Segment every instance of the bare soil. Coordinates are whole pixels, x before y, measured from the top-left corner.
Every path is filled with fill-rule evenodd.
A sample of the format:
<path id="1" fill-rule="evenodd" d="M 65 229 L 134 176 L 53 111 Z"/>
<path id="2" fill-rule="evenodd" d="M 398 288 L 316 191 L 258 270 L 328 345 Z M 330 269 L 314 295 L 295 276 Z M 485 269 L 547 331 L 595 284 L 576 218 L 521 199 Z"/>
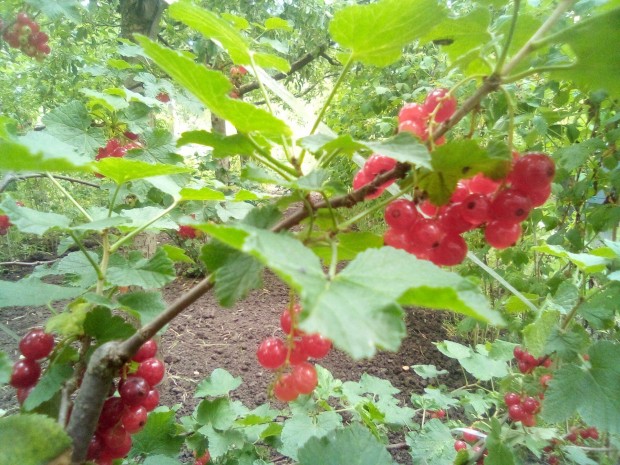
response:
<path id="1" fill-rule="evenodd" d="M 289 295 L 287 287 L 272 274 L 266 273 L 263 288 L 252 292 L 247 299 L 240 302 L 232 309 L 223 309 L 218 306 L 213 295 L 206 295 L 171 323 L 161 340 L 161 352 L 167 368 L 167 377 L 160 387 L 162 405 L 182 404 L 179 415 L 190 414 L 198 401 L 193 395 L 197 384 L 218 367 L 224 368 L 235 376 L 241 376 L 244 383 L 231 395 L 251 408 L 269 400 L 266 388 L 272 380 L 272 374 L 258 365 L 255 356 L 256 348 L 263 339 L 279 332 L 279 315 L 287 303 Z M 397 353 L 384 352 L 369 360 L 355 361 L 340 351 L 334 350 L 320 363 L 338 378 L 344 380 L 357 380 L 365 373 L 388 379 L 400 391 L 404 403 L 409 402 L 410 393 L 422 391 L 427 383 L 407 367 L 416 364 L 432 364 L 448 370 L 451 374 L 441 380 L 447 384 L 456 386 L 462 379 L 456 364 L 439 353 L 432 342 L 448 339 L 443 318 L 450 318 L 447 313 L 409 308 L 406 317 L 408 334 Z M 33 327 L 42 325 L 51 312 L 45 307 L 16 307 L 0 309 L 0 322 L 20 337 Z M 185 278 L 179 278 L 164 289 L 165 300 L 171 302 L 198 281 Z M 0 330 L 0 348 L 14 360 L 18 358 L 17 339 Z M 17 408 L 13 389 L 7 386 L 0 389 L 0 408 L 11 411 Z M 392 451 L 398 463 L 411 463 L 411 458 L 405 448 L 396 448 Z M 9 270 L 0 270 L 0 279 L 8 279 L 16 274 Z M 403 441 L 396 436 L 393 441 Z"/>

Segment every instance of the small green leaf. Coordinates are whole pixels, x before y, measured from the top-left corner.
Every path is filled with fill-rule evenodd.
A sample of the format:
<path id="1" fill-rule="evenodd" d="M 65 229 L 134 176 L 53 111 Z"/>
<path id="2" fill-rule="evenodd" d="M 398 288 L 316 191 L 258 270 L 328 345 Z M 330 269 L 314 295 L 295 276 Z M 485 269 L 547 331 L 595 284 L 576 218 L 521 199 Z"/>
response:
<path id="1" fill-rule="evenodd" d="M 207 187 L 203 187 L 205 188 L 197 189 L 185 188 L 180 191 L 181 200 L 188 201 L 198 200 L 199 201 L 222 201 L 227 199 L 224 193 Z"/>
<path id="2" fill-rule="evenodd" d="M 425 379 L 429 379 L 436 378 L 441 375 L 444 375 L 449 373 L 447 370 L 441 369 L 439 371 L 435 365 L 413 365 L 411 367 L 417 375 Z"/>
<path id="3" fill-rule="evenodd" d="M 212 156 L 215 158 L 221 158 L 238 155 L 245 156 L 249 156 L 253 154 L 256 149 L 248 137 L 242 134 L 236 134 L 228 136 L 219 133 L 209 132 L 202 130 L 196 130 L 194 131 L 188 131 L 183 133 L 177 142 L 178 147 L 189 144 L 200 144 L 213 148 Z"/>
<path id="4" fill-rule="evenodd" d="M 431 157 L 425 145 L 421 144 L 417 138 L 408 132 L 402 132 L 389 139 L 384 140 L 380 142 L 368 142 L 364 144 L 375 152 L 395 159 L 404 163 L 409 163 L 426 168 L 431 168 Z"/>
<path id="5" fill-rule="evenodd" d="M 194 95 L 212 111 L 221 118 L 231 122 L 240 133 L 259 132 L 266 136 L 280 140 L 281 136 L 291 136 L 291 130 L 285 123 L 268 112 L 253 105 L 239 100 L 230 98 L 228 94 L 233 86 L 224 75 L 218 72 L 210 70 L 177 52 L 165 48 L 143 37 L 137 37 L 138 41 L 153 60 L 176 81 Z"/>
<path id="6" fill-rule="evenodd" d="M 0 385 L 8 384 L 11 376 L 13 363 L 5 352 L 0 351 Z"/>
<path id="7" fill-rule="evenodd" d="M 93 154 L 101 147 L 105 145 L 105 136 L 102 129 L 91 126 L 91 119 L 84 104 L 78 101 L 73 101 L 55 109 L 43 116 L 42 121 L 46 126 L 46 130 L 53 136 L 62 141 L 76 148 L 80 153 L 89 154 Z"/>
<path id="8" fill-rule="evenodd" d="M 160 247 L 165 251 L 168 258 L 174 262 L 181 263 L 186 263 L 195 264 L 194 260 L 189 257 L 186 253 L 184 249 L 174 246 L 170 244 L 164 244 Z"/>
<path id="9" fill-rule="evenodd" d="M 350 232 L 337 235 L 338 245 L 338 261 L 354 259 L 360 253 L 370 248 L 379 248 L 383 246 L 383 237 L 369 232 Z M 313 247 L 313 251 L 328 265 L 332 262 L 332 248 L 324 246 Z"/>
<path id="10" fill-rule="evenodd" d="M 138 456 L 163 455 L 169 457 L 177 457 L 184 441 L 184 437 L 178 434 L 177 425 L 175 421 L 175 412 L 170 410 L 160 411 L 159 410 L 150 413 L 145 427 L 139 432 L 131 436 L 133 445 L 128 457 L 131 458 Z"/>
<path id="11" fill-rule="evenodd" d="M 163 455 L 153 455 L 146 457 L 142 464 L 143 465 L 179 465 L 181 464 L 178 458 L 174 458 Z"/>
<path id="12" fill-rule="evenodd" d="M 414 463 L 427 464 L 447 465 L 452 464 L 456 456 L 456 453 L 453 447 L 454 439 L 450 431 L 449 427 L 437 419 L 432 419 L 424 424 L 422 431 L 418 432 L 411 432 L 406 435 L 406 441 L 410 448 L 410 453 Z"/>
<path id="13" fill-rule="evenodd" d="M 296 459 L 301 452 L 300 448 L 313 438 L 319 438 L 323 437 L 332 431 L 342 426 L 342 417 L 334 412 L 327 411 L 321 413 L 314 417 L 309 416 L 304 414 L 294 415 L 289 419 L 284 422 L 284 427 L 281 435 L 282 445 L 280 452 L 289 457 Z M 299 457 L 300 463 L 306 463 Z M 327 463 L 318 461 L 312 463 Z"/>
<path id="14" fill-rule="evenodd" d="M 620 433 L 620 398 L 617 394 L 617 390 L 620 385 L 620 366 L 617 362 L 620 358 L 620 344 L 609 341 L 600 341 L 593 344 L 588 352 L 590 357 L 589 364 L 582 366 L 566 365 L 555 371 L 553 377 L 546 392 L 542 415 L 545 420 L 552 422 L 562 422 L 573 416 L 575 412 L 579 413 L 586 424 L 597 427 L 601 431 L 616 434 Z"/>
<path id="15" fill-rule="evenodd" d="M 44 0 L 26 0 L 26 2 L 45 14 L 50 19 L 55 20 L 59 20 L 59 18 L 64 17 L 76 24 L 82 24 L 82 15 L 84 8 L 83 4 L 78 0 L 58 0 L 51 2 Z"/>
<path id="16" fill-rule="evenodd" d="M 211 373 L 210 377 L 198 384 L 194 397 L 219 396 L 223 396 L 236 389 L 241 385 L 242 381 L 241 377 L 234 377 L 227 371 L 221 368 L 217 368 Z"/>
<path id="17" fill-rule="evenodd" d="M 18 414 L 0 418 L 0 464 L 39 465 L 46 464 L 69 450 L 72 442 L 62 426 L 55 420 L 47 416 L 36 414 Z M 66 460 L 61 463 L 68 463 Z"/>
<path id="18" fill-rule="evenodd" d="M 532 250 L 548 254 L 553 256 L 567 259 L 585 273 L 598 273 L 606 270 L 606 267 L 609 260 L 603 257 L 585 253 L 573 253 L 566 251 L 562 246 L 544 244 L 544 245 L 532 247 Z"/>
<path id="19" fill-rule="evenodd" d="M 572 322 L 567 328 L 554 327 L 544 348 L 544 352 L 548 354 L 555 353 L 561 358 L 566 360 L 575 359 L 580 354 L 584 352 L 591 343 L 591 339 L 586 329 L 581 324 Z"/>
<path id="20" fill-rule="evenodd" d="M 485 464 L 492 465 L 515 465 L 515 458 L 512 447 L 505 443 L 505 439 L 503 438 L 501 424 L 497 418 L 492 418 L 491 423 L 491 431 L 487 436 L 486 446 L 489 452 L 487 457 L 484 458 Z"/>
<path id="21" fill-rule="evenodd" d="M 120 316 L 112 315 L 110 309 L 103 307 L 97 307 L 88 313 L 84 322 L 84 329 L 85 333 L 97 339 L 99 343 L 120 339 L 125 339 L 133 334 L 137 331 L 132 325 L 128 323 Z"/>
<path id="22" fill-rule="evenodd" d="M 430 0 L 383 0 L 369 5 L 351 5 L 337 12 L 329 26 L 329 30 L 334 40 L 343 47 L 351 50 L 351 57 L 366 64 L 381 66 L 386 66 L 400 59 L 403 47 L 426 34 L 445 17 L 445 11 L 437 3 Z"/>
<path id="23" fill-rule="evenodd" d="M 582 142 L 563 147 L 558 150 L 553 154 L 553 158 L 557 161 L 558 167 L 571 171 L 583 165 L 590 156 L 596 151 L 606 147 L 605 141 L 598 139 L 589 139 Z"/>
<path id="24" fill-rule="evenodd" d="M 19 306 L 35 306 L 44 305 L 50 302 L 73 298 L 83 293 L 84 289 L 66 287 L 45 283 L 35 278 L 28 277 L 15 282 L 0 281 L 0 308 L 4 307 Z"/>
<path id="25" fill-rule="evenodd" d="M 122 158 L 109 157 L 100 160 L 93 165 L 93 170 L 112 180 L 120 185 L 130 181 L 152 177 L 166 175 L 191 172 L 191 168 L 162 164 L 152 164 L 141 161 Z"/>
<path id="26" fill-rule="evenodd" d="M 553 331 L 557 326 L 560 320 L 560 313 L 557 311 L 546 310 L 541 313 L 536 320 L 526 326 L 523 330 L 523 336 L 524 344 L 528 351 L 537 358 L 546 354 L 545 349 L 547 342 Z"/>
<path id="27" fill-rule="evenodd" d="M 16 226 L 21 231 L 27 233 L 32 233 L 41 236 L 47 231 L 58 228 L 65 229 L 69 227 L 70 219 L 66 216 L 54 213 L 42 212 L 17 205 L 11 198 L 6 198 L 0 205 L 0 209 L 8 216 L 12 224 Z"/>
<path id="28" fill-rule="evenodd" d="M 228 451 L 242 448 L 247 443 L 244 434 L 238 430 L 229 430 L 221 431 L 217 430 L 211 425 L 207 425 L 197 430 L 208 438 L 209 450 L 212 459 L 216 459 L 225 455 Z"/>
<path id="29" fill-rule="evenodd" d="M 550 306 L 558 310 L 563 314 L 567 314 L 579 301 L 579 291 L 577 287 L 570 282 L 562 282 L 558 288 L 553 298 L 549 303 Z"/>
<path id="30" fill-rule="evenodd" d="M 176 276 L 173 263 L 162 249 L 159 249 L 151 259 L 144 259 L 139 252 L 131 252 L 128 261 L 119 256 L 115 256 L 115 264 L 109 268 L 107 278 L 110 283 L 119 286 L 128 286 L 133 285 L 145 288 L 158 288 L 174 280 Z"/>
<path id="31" fill-rule="evenodd" d="M 293 29 L 287 20 L 281 18 L 275 17 L 271 17 L 264 22 L 266 30 L 279 30 L 292 31 Z"/>
<path id="32" fill-rule="evenodd" d="M 470 348 L 451 341 L 443 341 L 445 342 L 435 344 L 440 352 L 449 357 L 456 358 L 464 369 L 482 381 L 488 381 L 495 377 L 500 378 L 508 375 L 508 368 L 506 362 L 501 360 L 496 360 L 490 357 L 489 353 L 485 350 L 484 346 L 478 345 L 475 351 Z"/>
<path id="33" fill-rule="evenodd" d="M 134 149 L 125 156 L 129 159 L 135 159 L 149 163 L 177 165 L 183 163 L 183 157 L 175 153 L 175 147 L 173 135 L 170 131 L 162 129 L 156 128 L 155 129 L 147 131 L 142 135 L 145 141 L 144 147 L 138 149 Z"/>
<path id="34" fill-rule="evenodd" d="M 342 155 L 349 156 L 365 147 L 365 145 L 361 142 L 356 141 L 348 134 L 337 137 L 319 133 L 304 137 L 298 140 L 298 145 L 312 153 L 318 156 L 325 153 L 337 152 Z"/>
<path id="35" fill-rule="evenodd" d="M 578 312 L 594 328 L 600 330 L 613 328 L 614 323 L 614 319 L 620 299 L 620 283 L 613 283 L 609 286 L 596 292 L 579 305 Z"/>
<path id="36" fill-rule="evenodd" d="M 58 364 L 52 364 L 49 368 L 39 380 L 24 402 L 23 407 L 25 410 L 29 411 L 34 409 L 43 403 L 53 398 L 56 393 L 60 391 L 66 381 L 73 376 L 73 369 L 70 365 Z"/>
<path id="37" fill-rule="evenodd" d="M 206 399 L 200 402 L 200 403 L 196 409 L 196 420 L 202 425 L 210 425 L 217 430 L 227 430 L 232 426 L 237 417 L 237 414 L 234 410 L 229 398 L 224 397 L 220 397 L 213 400 Z"/>
<path id="38" fill-rule="evenodd" d="M 163 311 L 166 309 L 166 304 L 160 292 L 156 291 L 138 291 L 120 295 L 118 298 L 118 302 L 123 306 L 138 314 L 140 318 L 140 323 L 144 325 L 149 323 Z"/>

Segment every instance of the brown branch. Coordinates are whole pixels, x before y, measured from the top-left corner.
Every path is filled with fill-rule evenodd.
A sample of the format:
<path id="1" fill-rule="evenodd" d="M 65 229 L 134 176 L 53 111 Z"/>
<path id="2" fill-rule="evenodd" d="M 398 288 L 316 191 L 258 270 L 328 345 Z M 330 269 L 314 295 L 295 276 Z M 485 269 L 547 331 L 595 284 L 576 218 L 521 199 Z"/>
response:
<path id="1" fill-rule="evenodd" d="M 271 76 L 275 81 L 285 79 L 306 66 L 324 53 L 328 46 L 327 44 L 323 44 L 314 51 L 307 53 L 291 64 L 290 70 L 287 73 L 281 72 Z M 238 88 L 237 93 L 241 96 L 251 91 L 258 89 L 259 85 L 258 80 L 250 83 L 243 85 Z"/>
<path id="2" fill-rule="evenodd" d="M 5 262 L 0 262 L 0 266 L 36 266 L 40 265 L 53 263 L 57 261 L 58 261 L 58 259 L 54 259 L 54 260 L 43 261 L 23 262 L 19 261 Z"/>
<path id="3" fill-rule="evenodd" d="M 22 175 L 16 175 L 9 173 L 4 178 L 0 183 L 0 192 L 3 192 L 12 182 L 17 181 L 34 178 L 43 178 L 48 176 L 43 173 L 37 173 Z M 55 178 L 65 180 L 74 183 L 82 184 L 87 186 L 97 188 L 101 187 L 97 184 L 87 181 L 62 175 L 54 175 Z"/>

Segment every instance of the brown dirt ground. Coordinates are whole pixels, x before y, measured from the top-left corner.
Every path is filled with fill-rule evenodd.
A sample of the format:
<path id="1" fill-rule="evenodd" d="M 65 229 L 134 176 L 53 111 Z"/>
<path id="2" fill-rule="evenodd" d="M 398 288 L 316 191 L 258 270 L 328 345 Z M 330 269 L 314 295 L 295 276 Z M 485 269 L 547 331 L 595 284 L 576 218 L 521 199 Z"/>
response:
<path id="1" fill-rule="evenodd" d="M 255 356 L 256 347 L 264 338 L 279 333 L 279 315 L 288 302 L 288 288 L 273 275 L 267 272 L 262 289 L 254 291 L 232 309 L 220 309 L 213 295 L 204 296 L 173 321 L 162 338 L 161 350 L 167 369 L 167 378 L 160 387 L 162 405 L 182 404 L 179 415 L 191 413 L 198 400 L 193 397 L 196 385 L 216 368 L 223 367 L 235 376 L 242 376 L 244 383 L 231 395 L 251 408 L 268 401 L 267 387 L 272 380 L 272 374 L 258 365 Z M 412 392 L 421 392 L 428 383 L 410 371 L 402 368 L 417 364 L 432 364 L 450 371 L 450 375 L 441 378 L 444 383 L 455 386 L 462 381 L 458 365 L 440 354 L 431 342 L 447 339 L 444 318 L 451 318 L 447 313 L 408 308 L 406 319 L 408 334 L 397 353 L 382 352 L 370 360 L 354 361 L 342 352 L 334 350 L 320 363 L 338 378 L 344 380 L 358 380 L 363 373 L 389 379 L 400 391 L 403 402 L 407 403 Z M 0 321 L 21 337 L 31 328 L 42 324 L 50 313 L 46 307 L 0 308 Z M 169 303 L 193 285 L 197 280 L 179 278 L 164 289 L 165 298 Z M 17 340 L 0 330 L 0 348 L 14 360 L 18 357 Z M 0 389 L 0 408 L 13 411 L 16 407 L 13 388 L 6 386 Z M 397 448 L 391 451 L 398 463 L 412 463 L 407 450 Z M 0 279 L 8 279 L 16 274 L 11 270 L 0 270 Z M 392 442 L 403 441 L 402 437 L 394 436 Z"/>

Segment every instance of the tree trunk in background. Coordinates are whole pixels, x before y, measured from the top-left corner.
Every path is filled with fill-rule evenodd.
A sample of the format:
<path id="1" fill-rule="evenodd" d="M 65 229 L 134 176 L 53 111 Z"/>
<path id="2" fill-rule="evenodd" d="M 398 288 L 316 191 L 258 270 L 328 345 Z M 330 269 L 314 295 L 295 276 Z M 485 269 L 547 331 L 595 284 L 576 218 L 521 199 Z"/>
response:
<path id="1" fill-rule="evenodd" d="M 133 34 L 136 33 L 144 35 L 152 39 L 156 38 L 159 32 L 161 16 L 167 5 L 163 0 L 120 0 L 119 9 L 121 17 L 121 31 L 120 36 L 133 41 Z M 136 237 L 134 243 L 135 247 L 141 251 L 145 257 L 149 258 L 153 256 L 157 247 L 157 235 L 154 233 L 142 233 Z M 130 77 L 125 80 L 124 86 L 136 92 L 142 92 L 141 84 Z M 125 57 L 128 62 L 139 60 L 139 59 Z"/>

